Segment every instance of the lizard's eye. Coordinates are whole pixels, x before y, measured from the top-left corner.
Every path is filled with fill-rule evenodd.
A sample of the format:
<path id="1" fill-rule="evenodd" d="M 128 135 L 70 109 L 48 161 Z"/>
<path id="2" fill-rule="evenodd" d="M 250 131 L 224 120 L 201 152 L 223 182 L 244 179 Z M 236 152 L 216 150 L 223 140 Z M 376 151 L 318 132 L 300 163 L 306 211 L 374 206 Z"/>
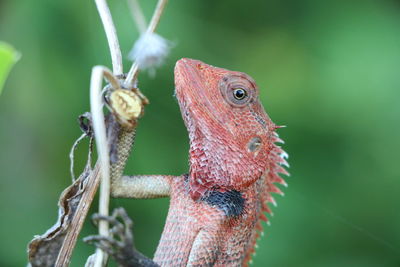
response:
<path id="1" fill-rule="evenodd" d="M 237 88 L 233 89 L 233 95 L 235 99 L 240 100 L 245 99 L 243 98 L 247 97 L 247 91 L 241 88 Z"/>
<path id="2" fill-rule="evenodd" d="M 256 86 L 253 80 L 245 74 L 239 73 L 237 74 L 232 74 L 224 76 L 220 81 L 219 87 L 222 95 L 225 99 L 228 104 L 235 107 L 242 107 L 247 106 L 247 104 L 252 102 L 257 96 Z"/>

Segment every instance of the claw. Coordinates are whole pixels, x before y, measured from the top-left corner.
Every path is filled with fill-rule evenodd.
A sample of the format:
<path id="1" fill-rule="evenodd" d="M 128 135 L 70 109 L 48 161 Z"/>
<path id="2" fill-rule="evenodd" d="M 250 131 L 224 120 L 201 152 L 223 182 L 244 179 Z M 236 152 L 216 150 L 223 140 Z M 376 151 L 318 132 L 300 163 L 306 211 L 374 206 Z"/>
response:
<path id="1" fill-rule="evenodd" d="M 111 256 L 122 266 L 158 266 L 158 265 L 135 249 L 134 244 L 134 238 L 131 229 L 133 225 L 133 222 L 123 208 L 118 208 L 113 211 L 112 216 L 106 216 L 95 214 L 92 216 L 92 220 L 95 225 L 97 225 L 99 221 L 104 220 L 110 223 L 110 232 L 111 236 L 105 236 L 95 235 L 84 238 L 84 242 L 91 244 L 101 249 Z"/>
<path id="2" fill-rule="evenodd" d="M 124 257 L 124 251 L 130 251 L 134 250 L 133 243 L 133 235 L 131 230 L 133 223 L 126 212 L 123 208 L 118 208 L 113 211 L 112 216 L 106 216 L 98 214 L 97 213 L 92 215 L 92 220 L 93 224 L 97 226 L 99 221 L 107 221 L 110 225 L 110 232 L 111 236 L 105 236 L 95 235 L 86 237 L 82 240 L 85 242 L 103 250 L 108 254 L 112 256 L 117 260 Z"/>
<path id="3" fill-rule="evenodd" d="M 113 225 L 118 226 L 124 227 L 124 225 L 120 222 L 117 220 L 115 216 L 106 216 L 102 215 L 95 213 L 97 214 L 92 215 L 92 220 L 95 225 L 97 225 L 98 221 L 103 220 L 108 222 Z"/>
<path id="4" fill-rule="evenodd" d="M 108 244 L 106 245 L 110 247 L 114 246 L 122 249 L 123 247 L 124 249 L 124 243 L 120 241 L 118 241 L 111 237 L 107 236 L 93 235 L 95 236 L 89 236 L 83 239 L 84 242 L 88 242 L 87 243 L 96 245 L 96 241 L 99 244 Z"/>
<path id="5" fill-rule="evenodd" d="M 97 248 L 99 248 L 104 251 L 108 254 L 112 256 L 116 253 L 115 252 L 111 246 L 110 245 L 110 244 L 103 242 L 100 241 L 100 237 L 102 236 L 88 236 L 83 239 L 84 242 L 88 244 L 93 245 Z"/>
<path id="6" fill-rule="evenodd" d="M 126 209 L 120 208 L 118 208 L 114 210 L 113 215 L 115 217 L 121 217 L 122 220 L 125 225 L 129 228 L 133 227 L 133 222 L 128 215 L 125 210 Z"/>

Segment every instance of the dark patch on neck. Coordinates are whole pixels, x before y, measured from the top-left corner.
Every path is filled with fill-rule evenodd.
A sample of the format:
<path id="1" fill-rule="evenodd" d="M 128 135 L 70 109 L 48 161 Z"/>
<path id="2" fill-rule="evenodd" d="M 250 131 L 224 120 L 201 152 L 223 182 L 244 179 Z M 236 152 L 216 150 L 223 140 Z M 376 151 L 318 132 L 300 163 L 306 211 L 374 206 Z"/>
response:
<path id="1" fill-rule="evenodd" d="M 241 215 L 244 211 L 245 200 L 240 192 L 235 190 L 225 191 L 227 192 L 221 192 L 213 190 L 214 191 L 210 191 L 200 199 L 204 201 L 210 205 L 215 206 L 219 209 L 224 212 L 227 217 L 237 217 Z"/>

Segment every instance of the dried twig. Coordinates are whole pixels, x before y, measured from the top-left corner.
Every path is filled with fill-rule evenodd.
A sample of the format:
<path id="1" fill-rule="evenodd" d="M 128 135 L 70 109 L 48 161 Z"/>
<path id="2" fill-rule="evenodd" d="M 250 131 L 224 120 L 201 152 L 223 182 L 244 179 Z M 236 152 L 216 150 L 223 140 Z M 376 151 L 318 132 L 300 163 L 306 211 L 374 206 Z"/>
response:
<path id="1" fill-rule="evenodd" d="M 105 216 L 109 216 L 110 188 L 110 165 L 109 148 L 107 140 L 105 121 L 103 112 L 102 90 L 103 77 L 106 76 L 110 82 L 117 83 L 113 86 L 119 86 L 110 70 L 102 66 L 95 66 L 92 71 L 90 86 L 90 102 L 93 125 L 94 132 L 101 169 L 101 179 L 99 203 L 99 214 Z M 94 266 L 102 266 L 106 261 L 106 256 L 103 251 L 98 249 L 96 252 L 95 262 Z M 99 223 L 99 234 L 105 236 L 109 236 L 109 231 L 108 222 L 104 221 Z"/>
<path id="2" fill-rule="evenodd" d="M 148 27 L 147 32 L 153 33 L 156 29 L 160 20 L 162 14 L 168 1 L 169 0 L 159 0 L 156 7 L 152 18 Z"/>
<path id="3" fill-rule="evenodd" d="M 70 262 L 71 255 L 76 243 L 77 238 L 81 230 L 84 221 L 88 212 L 91 203 L 97 190 L 100 180 L 99 165 L 96 165 L 94 169 L 90 173 L 85 182 L 85 189 L 79 202 L 79 204 L 76 208 L 76 214 L 72 218 L 71 222 L 68 226 L 68 229 L 74 229 L 67 232 L 65 237 L 61 248 L 56 261 L 54 265 L 56 267 L 61 267 L 68 266 Z"/>
<path id="4" fill-rule="evenodd" d="M 69 220 L 66 230 L 65 238 L 63 238 L 54 267 L 69 266 L 70 259 L 78 237 L 89 208 L 92 202 L 101 177 L 102 181 L 100 192 L 100 198 L 99 213 L 107 217 L 108 213 L 110 190 L 110 162 L 109 147 L 107 139 L 103 110 L 102 88 L 103 78 L 106 79 L 114 90 L 121 89 L 120 80 L 123 73 L 122 58 L 114 24 L 109 9 L 105 0 L 95 0 L 106 33 L 111 55 L 113 68 L 113 72 L 104 67 L 100 66 L 94 67 L 92 71 L 90 91 L 91 93 L 91 110 L 93 118 L 93 125 L 99 158 L 94 170 L 88 169 L 85 178 L 84 189 L 79 202 L 75 203 L 74 212 L 67 220 Z M 159 21 L 167 0 L 159 0 L 150 24 L 145 32 L 151 33 L 155 31 Z M 133 63 L 127 77 L 124 82 L 124 88 L 129 89 L 133 89 L 138 71 L 138 67 L 137 63 Z M 100 250 L 97 250 L 95 255 L 90 257 L 90 263 L 95 267 L 105 266 L 106 254 Z M 105 236 L 109 236 L 108 225 L 105 221 L 99 224 L 99 234 Z M 142 105 L 146 104 L 145 98 L 142 97 Z M 140 93 L 137 88 L 137 93 Z"/>
<path id="5" fill-rule="evenodd" d="M 73 183 L 77 180 L 76 179 L 74 172 L 74 154 L 75 150 L 78 145 L 83 139 L 87 137 L 87 136 L 84 132 L 74 143 L 70 151 L 69 157 L 70 159 L 70 172 L 72 180 L 72 184 Z"/>
<path id="6" fill-rule="evenodd" d="M 102 106 L 101 91 L 103 75 L 107 77 L 114 89 L 118 89 L 120 87 L 118 82 L 114 77 L 112 73 L 104 68 L 97 66 L 92 70 L 91 89 L 91 105 L 96 143 L 101 163 L 102 182 L 100 187 L 99 208 L 99 213 L 105 216 L 108 215 L 110 192 L 110 170 L 108 146 Z M 114 75 L 123 75 L 123 70 L 122 57 L 118 39 L 110 11 L 106 2 L 106 0 L 95 0 L 98 11 L 100 15 L 107 38 L 111 55 Z M 98 249 L 94 257 L 94 266 L 102 266 L 106 261 L 106 256 L 103 251 Z M 108 236 L 108 222 L 103 222 L 99 224 L 99 234 Z"/>
<path id="7" fill-rule="evenodd" d="M 100 15 L 107 38 L 111 55 L 113 68 L 113 72 L 115 75 L 119 75 L 123 74 L 122 56 L 116 32 L 116 29 L 114 25 L 110 11 L 106 2 L 106 0 L 95 0 L 98 11 Z"/>
<path id="8" fill-rule="evenodd" d="M 100 166 L 101 182 L 99 204 L 99 213 L 105 216 L 109 216 L 110 182 L 110 169 L 109 148 L 107 140 L 105 121 L 103 112 L 102 95 L 102 89 L 103 77 L 106 77 L 109 82 L 114 86 L 119 88 L 119 83 L 113 75 L 110 70 L 102 66 L 95 66 L 92 71 L 90 86 L 90 98 L 92 121 L 99 159 L 96 166 Z M 98 186 L 100 178 L 97 172 L 91 172 L 89 179 L 92 183 L 88 189 L 90 193 L 86 193 L 87 198 L 83 199 L 80 204 L 85 205 L 81 210 L 79 205 L 77 209 L 80 213 L 74 217 L 75 224 L 71 223 L 71 226 L 74 231 L 69 231 L 67 234 L 59 255 L 56 262 L 55 266 L 65 266 L 68 264 L 79 233 L 87 213 L 87 210 L 91 203 Z M 107 257 L 103 251 L 98 249 L 94 258 L 94 266 L 103 266 L 106 261 Z M 99 234 L 105 236 L 109 236 L 108 226 L 108 222 L 104 221 L 99 223 Z"/>

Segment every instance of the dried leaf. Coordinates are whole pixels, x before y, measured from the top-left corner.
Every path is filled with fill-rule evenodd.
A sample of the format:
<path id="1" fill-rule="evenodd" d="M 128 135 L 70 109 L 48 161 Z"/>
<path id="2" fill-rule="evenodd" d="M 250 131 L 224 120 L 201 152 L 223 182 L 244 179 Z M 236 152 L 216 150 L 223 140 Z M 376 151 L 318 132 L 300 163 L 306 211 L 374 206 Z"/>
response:
<path id="1" fill-rule="evenodd" d="M 29 260 L 32 266 L 54 266 L 63 243 L 69 226 L 73 218 L 76 214 L 78 206 L 86 189 L 86 181 L 92 172 L 89 168 L 86 168 L 79 178 L 71 185 L 64 190 L 61 195 L 58 203 L 59 209 L 59 214 L 57 222 L 41 236 L 36 236 L 30 243 L 28 248 Z"/>

